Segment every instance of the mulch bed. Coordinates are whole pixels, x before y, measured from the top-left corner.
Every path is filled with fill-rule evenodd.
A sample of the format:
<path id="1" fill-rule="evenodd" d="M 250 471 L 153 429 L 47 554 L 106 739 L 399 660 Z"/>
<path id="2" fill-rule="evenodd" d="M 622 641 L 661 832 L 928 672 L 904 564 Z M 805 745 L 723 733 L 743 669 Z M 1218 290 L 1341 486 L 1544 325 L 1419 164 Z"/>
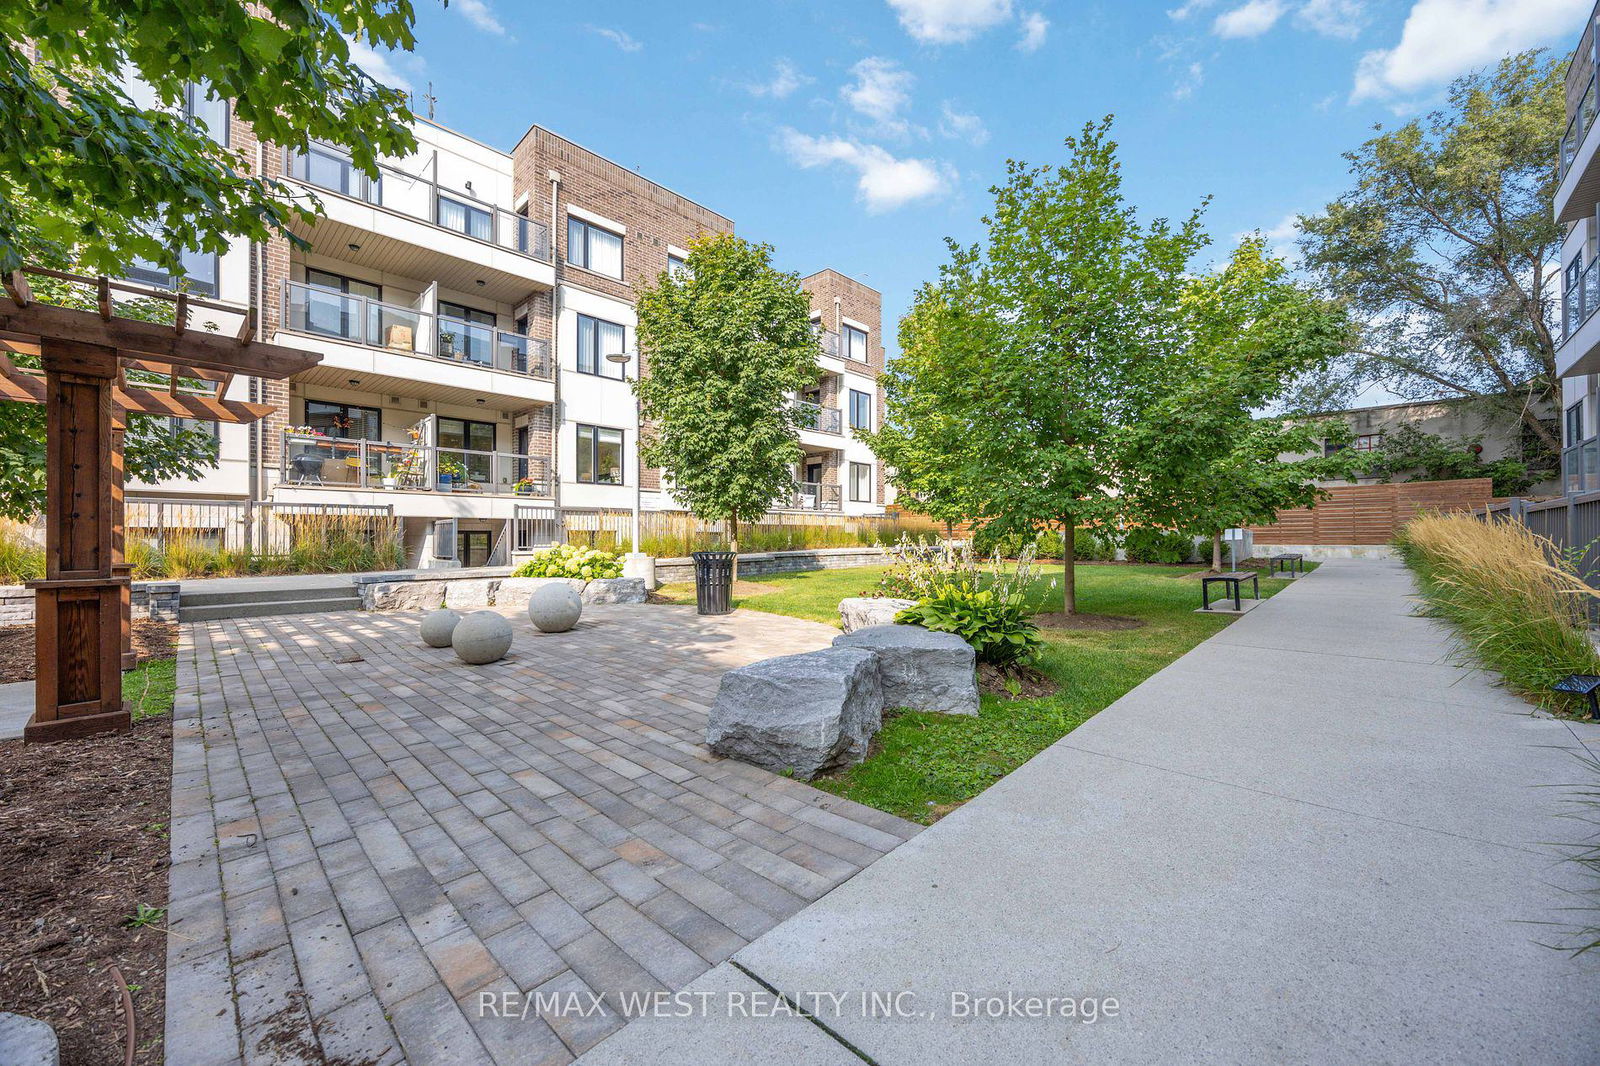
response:
<path id="1" fill-rule="evenodd" d="M 32 680 L 35 675 L 35 651 L 34 630 L 32 626 L 0 626 L 0 683 Z M 177 624 L 141 619 L 132 620 L 132 644 L 140 662 L 150 659 L 173 658 L 178 637 Z"/>
<path id="2" fill-rule="evenodd" d="M 978 682 L 982 693 L 1003 698 L 1036 699 L 1054 695 L 1060 690 L 1058 682 L 1033 667 L 1025 665 L 1004 669 L 989 663 L 979 663 L 978 668 Z"/>
<path id="3" fill-rule="evenodd" d="M 140 929 L 125 924 L 141 903 L 166 908 L 172 747 L 169 715 L 139 721 L 130 732 L 25 748 L 20 740 L 0 742 L 0 1003 L 3 1009 L 48 1021 L 58 1033 L 63 1066 L 114 1066 L 123 1062 L 127 1031 L 119 987 L 109 968 L 116 965 L 132 990 L 138 1063 L 157 1066 L 162 1062 L 167 939 L 162 918 Z"/>
<path id="4" fill-rule="evenodd" d="M 1142 628 L 1147 624 L 1144 620 L 1133 617 L 1080 613 L 1068 614 L 1061 612 L 1035 614 L 1031 620 L 1042 629 L 1097 631 L 1121 631 Z"/>

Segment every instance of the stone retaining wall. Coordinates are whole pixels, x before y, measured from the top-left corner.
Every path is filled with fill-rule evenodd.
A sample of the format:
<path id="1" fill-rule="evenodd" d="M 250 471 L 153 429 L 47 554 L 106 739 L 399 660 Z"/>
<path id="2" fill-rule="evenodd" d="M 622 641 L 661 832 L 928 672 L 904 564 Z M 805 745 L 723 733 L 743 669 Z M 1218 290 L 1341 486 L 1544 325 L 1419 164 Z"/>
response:
<path id="1" fill-rule="evenodd" d="M 131 591 L 131 613 L 134 618 L 148 618 L 155 621 L 174 622 L 178 621 L 179 583 L 175 581 L 134 582 Z M 0 586 L 0 626 L 32 625 L 34 620 L 34 591 L 23 586 Z"/>
<path id="2" fill-rule="evenodd" d="M 764 553 L 742 553 L 739 557 L 739 572 L 741 579 L 779 573 L 880 565 L 887 562 L 885 549 L 876 547 L 857 547 L 853 548 L 817 549 Z M 676 557 L 656 560 L 656 576 L 659 583 L 681 583 L 694 581 L 694 569 L 692 557 Z"/>
<path id="3" fill-rule="evenodd" d="M 586 603 L 643 603 L 647 597 L 642 579 L 632 578 L 595 579 L 586 583 L 576 579 L 510 577 L 511 567 L 416 571 L 358 575 L 353 580 L 365 611 L 431 610 L 442 606 L 459 609 L 490 607 L 525 607 L 534 589 L 550 582 L 561 582 L 571 585 Z"/>

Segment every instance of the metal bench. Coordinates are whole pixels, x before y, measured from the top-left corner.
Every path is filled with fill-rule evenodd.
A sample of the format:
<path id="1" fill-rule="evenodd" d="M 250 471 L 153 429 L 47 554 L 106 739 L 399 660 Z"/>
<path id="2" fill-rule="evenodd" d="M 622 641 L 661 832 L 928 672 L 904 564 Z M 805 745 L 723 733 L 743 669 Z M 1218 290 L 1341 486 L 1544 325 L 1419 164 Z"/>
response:
<path id="1" fill-rule="evenodd" d="M 1304 575 L 1304 557 L 1302 553 L 1279 553 L 1269 557 L 1270 568 L 1269 576 L 1275 575 L 1281 571 L 1296 577 Z"/>
<path id="2" fill-rule="evenodd" d="M 1233 571 L 1202 577 L 1203 610 L 1212 610 L 1209 594 L 1211 586 L 1216 583 L 1224 585 L 1224 594 L 1222 599 L 1232 598 L 1235 611 L 1242 611 L 1241 595 L 1242 591 L 1242 582 L 1247 579 L 1252 582 L 1253 598 L 1259 600 L 1259 575 L 1257 571 Z"/>

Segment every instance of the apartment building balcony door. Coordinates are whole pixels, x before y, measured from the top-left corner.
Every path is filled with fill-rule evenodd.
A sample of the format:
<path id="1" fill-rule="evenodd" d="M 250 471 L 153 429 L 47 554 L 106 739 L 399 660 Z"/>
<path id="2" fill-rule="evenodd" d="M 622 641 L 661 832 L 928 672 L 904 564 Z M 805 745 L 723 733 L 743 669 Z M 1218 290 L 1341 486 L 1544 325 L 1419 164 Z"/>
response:
<path id="1" fill-rule="evenodd" d="M 361 337 L 364 324 L 360 320 L 363 311 L 360 300 L 347 297 L 361 297 L 381 302 L 383 288 L 379 285 L 308 267 L 305 274 L 307 285 L 305 319 L 307 332 L 345 339 Z"/>
<path id="2" fill-rule="evenodd" d="M 493 456 L 496 446 L 496 427 L 494 423 L 442 416 L 436 419 L 436 442 L 440 450 L 440 459 L 449 458 L 461 463 L 465 469 L 467 481 L 476 484 L 494 483 Z"/>
<path id="3" fill-rule="evenodd" d="M 457 558 L 463 567 L 481 567 L 489 565 L 489 559 L 492 548 L 490 531 L 484 530 L 460 530 L 457 534 Z"/>

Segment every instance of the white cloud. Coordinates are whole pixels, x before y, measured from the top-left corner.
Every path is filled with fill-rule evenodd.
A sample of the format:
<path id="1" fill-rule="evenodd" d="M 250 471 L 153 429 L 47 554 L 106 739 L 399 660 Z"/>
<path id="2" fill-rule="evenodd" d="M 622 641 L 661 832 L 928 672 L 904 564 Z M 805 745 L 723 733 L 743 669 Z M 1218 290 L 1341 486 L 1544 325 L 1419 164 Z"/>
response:
<path id="1" fill-rule="evenodd" d="M 1416 0 L 1405 22 L 1399 42 L 1391 48 L 1367 52 L 1358 63 L 1351 100 L 1386 99 L 1430 89 L 1472 69 L 1492 63 L 1505 54 L 1549 42 L 1575 40 L 1591 7 L 1591 0 Z"/>
<path id="2" fill-rule="evenodd" d="M 414 84 L 409 75 L 400 68 L 402 64 L 414 70 L 422 68 L 422 60 L 410 53 L 375 50 L 364 42 L 347 39 L 352 60 L 373 79 L 381 84 L 409 92 L 414 89 Z"/>
<path id="3" fill-rule="evenodd" d="M 896 13 L 903 27 L 917 40 L 929 44 L 949 44 L 966 42 L 981 33 L 1011 20 L 1015 15 L 1013 0 L 887 0 Z"/>
<path id="4" fill-rule="evenodd" d="M 781 57 L 774 65 L 772 78 L 765 82 L 749 84 L 745 87 L 754 96 L 784 99 L 814 80 L 800 71 L 791 61 Z"/>
<path id="5" fill-rule="evenodd" d="M 1225 38 L 1252 38 L 1264 34 L 1274 26 L 1285 12 L 1284 0 L 1247 0 L 1249 1 L 1218 16 L 1213 25 L 1213 31 L 1217 36 Z"/>
<path id="6" fill-rule="evenodd" d="M 895 209 L 915 201 L 935 198 L 946 191 L 953 176 L 948 167 L 930 160 L 895 157 L 881 147 L 836 137 L 813 137 L 786 127 L 779 131 L 779 145 L 793 162 L 803 168 L 843 164 L 857 173 L 858 196 L 869 212 L 878 213 Z"/>
<path id="7" fill-rule="evenodd" d="M 643 48 L 643 44 L 621 30 L 591 25 L 587 27 L 589 31 L 609 40 L 624 52 L 637 52 Z"/>
<path id="8" fill-rule="evenodd" d="M 1019 50 L 1030 53 L 1038 50 L 1044 44 L 1050 24 L 1049 20 L 1036 11 L 1021 15 L 1021 36 L 1017 44 Z"/>
<path id="9" fill-rule="evenodd" d="M 1267 251 L 1283 259 L 1291 266 L 1297 266 L 1303 257 L 1297 243 L 1301 235 L 1298 213 L 1288 213 L 1274 226 L 1268 229 L 1257 231 L 1265 240 Z M 1236 243 L 1251 235 L 1251 233 L 1235 234 Z"/>
<path id="10" fill-rule="evenodd" d="M 495 35 L 506 36 L 507 30 L 483 0 L 456 0 L 456 6 L 467 19 L 480 29 Z"/>
<path id="11" fill-rule="evenodd" d="M 1177 8 L 1167 11 L 1169 18 L 1178 21 L 1186 20 L 1194 15 L 1215 5 L 1216 0 L 1187 0 Z"/>
<path id="12" fill-rule="evenodd" d="M 1189 64 L 1182 76 L 1174 86 L 1171 92 L 1172 98 L 1176 100 L 1186 100 L 1193 96 L 1203 83 L 1204 77 L 1204 68 L 1202 63 L 1197 61 Z"/>
<path id="13" fill-rule="evenodd" d="M 949 101 L 942 103 L 942 112 L 939 132 L 947 138 L 963 140 L 974 146 L 981 146 L 989 140 L 989 133 L 981 118 L 977 114 L 961 112 Z"/>
<path id="14" fill-rule="evenodd" d="M 1364 0 L 1308 0 L 1296 12 L 1294 17 L 1296 25 L 1324 36 L 1345 39 L 1355 39 L 1368 23 Z"/>
<path id="15" fill-rule="evenodd" d="M 884 131 L 903 137 L 910 127 L 898 113 L 910 103 L 910 89 L 916 78 L 892 60 L 881 57 L 866 57 L 851 67 L 855 80 L 841 88 L 840 95 L 854 111 L 873 120 Z"/>

